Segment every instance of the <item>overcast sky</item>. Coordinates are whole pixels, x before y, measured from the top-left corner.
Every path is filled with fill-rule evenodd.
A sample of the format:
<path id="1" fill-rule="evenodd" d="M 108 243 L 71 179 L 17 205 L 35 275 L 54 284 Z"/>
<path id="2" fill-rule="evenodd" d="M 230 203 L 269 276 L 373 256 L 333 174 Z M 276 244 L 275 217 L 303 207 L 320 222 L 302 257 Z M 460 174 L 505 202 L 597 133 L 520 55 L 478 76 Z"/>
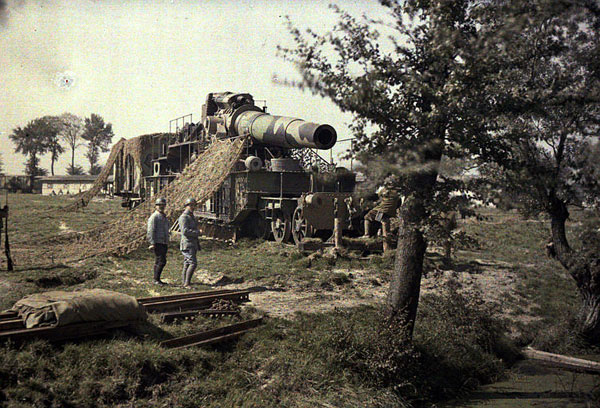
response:
<path id="1" fill-rule="evenodd" d="M 206 0 L 124 1 L 58 0 L 48 1 L 0 0 L 0 129 L 0 149 L 6 174 L 23 174 L 25 157 L 14 153 L 14 147 L 8 136 L 13 128 L 37 117 L 71 112 L 81 116 L 97 113 L 113 124 L 115 140 L 168 130 L 169 119 L 190 113 L 198 120 L 207 93 L 227 91 L 251 93 L 257 99 L 266 99 L 269 113 L 295 116 L 312 121 L 331 124 L 337 129 L 339 140 L 350 136 L 346 126 L 352 117 L 341 113 L 330 101 L 276 83 L 273 78 L 299 78 L 294 67 L 276 56 L 276 45 L 291 45 L 291 38 L 285 26 L 285 16 L 289 15 L 298 27 L 310 27 L 321 31 L 331 29 L 338 19 L 324 1 L 215 1 Z M 376 1 L 337 1 L 340 6 L 355 14 L 367 13 L 373 17 L 382 12 Z M 66 153 L 59 160 L 56 174 L 63 174 L 70 159 Z M 88 168 L 81 148 L 78 152 L 78 163 Z M 49 168 L 49 157 L 43 157 L 41 166 Z"/>

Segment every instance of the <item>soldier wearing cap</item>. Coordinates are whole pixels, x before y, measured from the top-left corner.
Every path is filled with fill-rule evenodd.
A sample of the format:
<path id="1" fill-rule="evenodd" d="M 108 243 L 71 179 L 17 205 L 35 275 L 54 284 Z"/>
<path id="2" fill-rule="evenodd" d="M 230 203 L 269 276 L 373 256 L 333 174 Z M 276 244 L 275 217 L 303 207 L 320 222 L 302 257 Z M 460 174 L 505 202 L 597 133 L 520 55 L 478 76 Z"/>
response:
<path id="1" fill-rule="evenodd" d="M 149 249 L 153 250 L 155 255 L 154 274 L 154 283 L 160 285 L 165 285 L 166 283 L 161 280 L 161 275 L 167 261 L 166 257 L 168 249 L 170 224 L 165 212 L 167 201 L 163 198 L 158 198 L 155 203 L 155 212 L 149 217 L 147 227 L 147 238 L 150 243 Z"/>
<path id="2" fill-rule="evenodd" d="M 199 248 L 199 243 L 198 238 L 200 234 L 197 221 L 194 215 L 194 211 L 197 204 L 196 200 L 193 198 L 188 198 L 185 203 L 185 209 L 178 221 L 180 226 L 181 236 L 180 249 L 184 257 L 184 261 L 182 273 L 182 283 L 183 287 L 189 287 L 191 282 L 192 276 L 197 266 L 196 254 Z"/>

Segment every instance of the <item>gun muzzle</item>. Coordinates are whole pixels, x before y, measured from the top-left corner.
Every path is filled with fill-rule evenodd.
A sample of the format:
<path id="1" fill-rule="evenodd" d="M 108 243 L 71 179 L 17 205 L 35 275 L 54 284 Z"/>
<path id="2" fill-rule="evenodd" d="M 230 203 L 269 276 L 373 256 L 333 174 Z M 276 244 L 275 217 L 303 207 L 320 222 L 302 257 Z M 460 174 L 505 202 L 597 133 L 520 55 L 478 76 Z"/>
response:
<path id="1" fill-rule="evenodd" d="M 329 149 L 334 146 L 337 140 L 337 135 L 335 130 L 332 126 L 325 124 L 320 124 L 309 122 L 296 118 L 270 115 L 261 111 L 250 110 L 240 113 L 235 119 L 234 127 L 238 135 L 245 134 L 249 134 L 255 139 L 265 144 L 288 148 L 306 148 Z"/>

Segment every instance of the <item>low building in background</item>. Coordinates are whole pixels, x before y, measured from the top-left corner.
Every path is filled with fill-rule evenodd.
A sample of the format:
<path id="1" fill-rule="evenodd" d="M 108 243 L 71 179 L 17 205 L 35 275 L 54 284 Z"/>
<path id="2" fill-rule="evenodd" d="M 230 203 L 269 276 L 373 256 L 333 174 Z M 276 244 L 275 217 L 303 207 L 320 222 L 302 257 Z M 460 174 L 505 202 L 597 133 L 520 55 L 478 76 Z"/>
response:
<path id="1" fill-rule="evenodd" d="M 31 176 L 23 175 L 8 175 L 2 174 L 0 177 L 0 189 L 4 190 L 5 189 L 13 193 L 41 193 L 41 184 L 39 178 Z"/>
<path id="2" fill-rule="evenodd" d="M 64 175 L 60 176 L 52 176 L 40 177 L 39 181 L 43 184 L 41 189 L 42 195 L 74 195 L 89 190 L 94 183 L 97 177 L 96 175 Z M 112 195 L 112 186 L 113 182 L 112 177 L 109 177 L 101 193 L 108 195 Z"/>

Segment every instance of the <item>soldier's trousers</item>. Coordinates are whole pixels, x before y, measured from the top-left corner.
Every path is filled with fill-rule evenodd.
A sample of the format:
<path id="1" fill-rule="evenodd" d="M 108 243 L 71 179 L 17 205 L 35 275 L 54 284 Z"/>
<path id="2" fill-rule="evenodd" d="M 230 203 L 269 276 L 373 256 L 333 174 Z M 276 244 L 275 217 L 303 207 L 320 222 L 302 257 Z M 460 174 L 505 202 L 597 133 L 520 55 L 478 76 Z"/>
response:
<path id="1" fill-rule="evenodd" d="M 191 249 L 182 250 L 182 252 L 184 259 L 182 274 L 182 285 L 189 285 L 191 281 L 192 276 L 197 266 L 197 257 L 196 259 L 197 249 L 195 248 L 189 248 Z"/>
<path id="2" fill-rule="evenodd" d="M 154 280 L 156 281 L 160 280 L 161 275 L 167 261 L 166 257 L 168 249 L 168 244 L 163 244 L 155 243 L 154 246 L 155 261 L 154 268 Z"/>

